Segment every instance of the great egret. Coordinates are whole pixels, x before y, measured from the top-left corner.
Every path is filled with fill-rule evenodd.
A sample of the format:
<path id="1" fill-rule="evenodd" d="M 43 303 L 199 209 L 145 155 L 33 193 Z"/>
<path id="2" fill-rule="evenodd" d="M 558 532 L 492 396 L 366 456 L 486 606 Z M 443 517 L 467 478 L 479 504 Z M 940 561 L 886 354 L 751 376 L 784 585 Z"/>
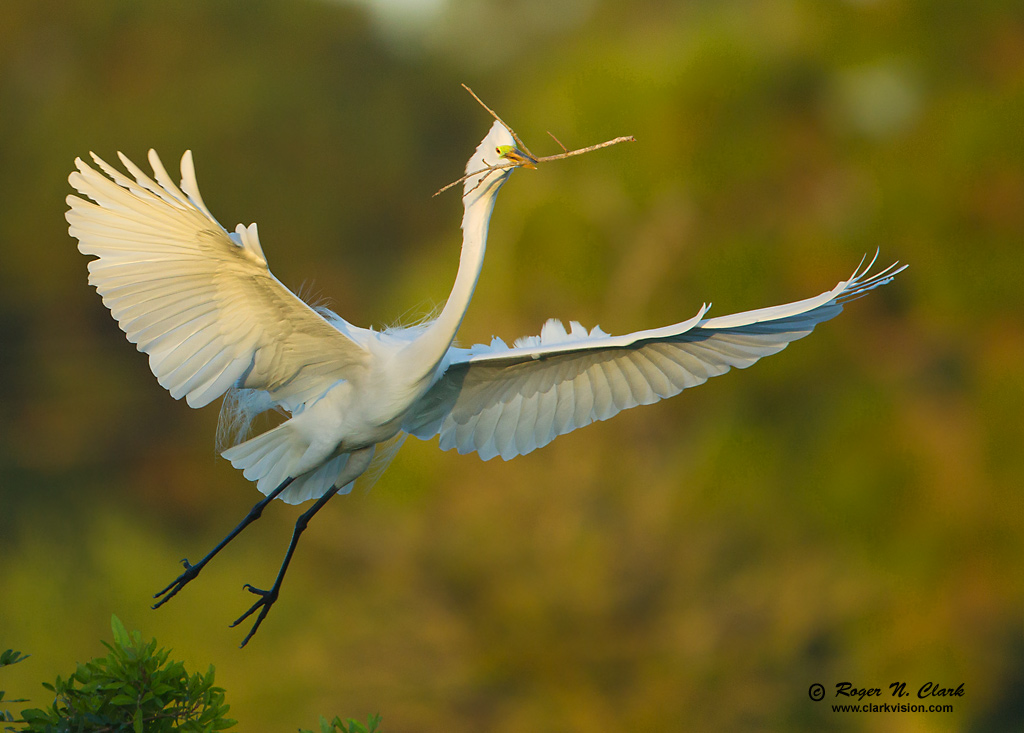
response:
<path id="1" fill-rule="evenodd" d="M 451 346 L 482 271 L 489 220 L 497 194 L 515 167 L 533 166 L 538 160 L 522 150 L 500 121 L 496 121 L 467 164 L 464 188 L 463 245 L 453 289 L 439 316 L 425 326 L 380 330 L 357 328 L 332 312 L 308 306 L 271 274 L 254 224 L 228 233 L 211 214 L 199 194 L 190 151 L 181 158 L 181 187 L 174 184 L 154 150 L 148 153 L 155 181 L 119 153 L 131 179 L 93 154 L 100 172 L 78 158 L 69 182 L 91 202 L 69 194 L 67 218 L 81 253 L 98 258 L 89 262 L 90 280 L 130 341 L 149 356 L 151 371 L 172 396 L 198 409 L 228 392 L 221 420 L 245 422 L 255 413 L 276 407 L 291 416 L 279 425 L 221 452 L 265 495 L 234 530 L 196 565 L 183 560 L 185 571 L 155 596 L 158 608 L 198 575 L 206 563 L 277 498 L 292 504 L 316 500 L 297 520 L 281 567 L 270 590 L 244 586 L 259 598 L 232 626 L 259 612 L 242 646 L 252 638 L 277 598 L 288 566 L 307 521 L 337 493 L 346 493 L 369 467 L 378 447 L 397 437 L 439 438 L 440 448 L 507 460 L 544 446 L 558 436 L 637 405 L 655 402 L 780 350 L 841 311 L 843 304 L 889 281 L 902 269 L 893 265 L 869 277 L 870 264 L 826 293 L 803 301 L 706 320 L 707 304 L 691 319 L 669 326 L 618 337 L 549 319 L 538 336 L 520 339 L 510 347 L 499 339 L 466 349 Z"/>

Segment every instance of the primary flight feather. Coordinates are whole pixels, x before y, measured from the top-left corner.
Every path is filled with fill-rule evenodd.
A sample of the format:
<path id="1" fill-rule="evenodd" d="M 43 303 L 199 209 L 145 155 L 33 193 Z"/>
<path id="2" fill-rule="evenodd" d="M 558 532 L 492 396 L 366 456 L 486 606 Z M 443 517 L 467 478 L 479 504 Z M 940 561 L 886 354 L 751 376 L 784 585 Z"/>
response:
<path id="1" fill-rule="evenodd" d="M 280 425 L 225 449 L 222 454 L 266 495 L 222 542 L 155 596 L 158 607 L 171 598 L 276 497 L 290 503 L 317 500 L 299 517 L 279 573 L 269 591 L 247 586 L 259 598 L 233 625 L 259 612 L 243 646 L 252 637 L 276 600 L 295 547 L 310 518 L 336 493 L 347 493 L 383 449 L 410 434 L 425 440 L 439 434 L 440 448 L 506 459 L 534 451 L 561 435 L 640 404 L 652 403 L 780 350 L 841 311 L 843 304 L 889 281 L 904 268 L 893 265 L 871 276 L 871 263 L 829 291 L 804 301 L 716 318 L 706 318 L 706 305 L 691 319 L 669 326 L 618 337 L 551 319 L 538 336 L 519 339 L 511 348 L 499 339 L 467 349 L 452 346 L 482 269 L 489 221 L 498 191 L 517 166 L 533 167 L 539 161 L 518 147 L 509 130 L 497 120 L 467 164 L 463 196 L 463 244 L 454 287 L 438 318 L 421 327 L 378 331 L 356 327 L 331 312 L 311 308 L 272 275 L 254 224 L 229 232 L 216 221 L 200 196 L 190 152 L 181 159 L 181 184 L 174 184 L 155 152 L 149 151 L 152 178 L 119 153 L 127 175 L 93 155 L 94 167 L 78 158 L 69 182 L 84 198 L 68 195 L 67 221 L 82 253 L 92 256 L 89 279 L 130 341 L 146 354 L 160 385 L 199 408 L 228 393 L 221 419 L 246 425 L 254 413 L 277 408 L 288 416 Z"/>

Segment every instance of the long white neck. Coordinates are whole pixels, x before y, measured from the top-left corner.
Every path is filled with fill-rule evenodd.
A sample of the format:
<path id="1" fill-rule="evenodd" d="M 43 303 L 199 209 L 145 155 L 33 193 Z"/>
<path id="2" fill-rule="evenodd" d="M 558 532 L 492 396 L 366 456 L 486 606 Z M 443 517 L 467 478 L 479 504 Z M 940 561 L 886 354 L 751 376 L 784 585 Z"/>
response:
<path id="1" fill-rule="evenodd" d="M 489 221 L 498 191 L 509 175 L 511 168 L 470 177 L 465 183 L 463 199 L 464 213 L 462 223 L 463 241 L 458 271 L 451 293 L 439 316 L 420 337 L 407 347 L 407 356 L 422 368 L 424 376 L 434 372 L 449 349 L 471 301 L 484 261 Z M 511 144 L 511 136 L 496 122 L 467 165 L 468 174 L 500 161 L 495 149 L 498 145 Z"/>

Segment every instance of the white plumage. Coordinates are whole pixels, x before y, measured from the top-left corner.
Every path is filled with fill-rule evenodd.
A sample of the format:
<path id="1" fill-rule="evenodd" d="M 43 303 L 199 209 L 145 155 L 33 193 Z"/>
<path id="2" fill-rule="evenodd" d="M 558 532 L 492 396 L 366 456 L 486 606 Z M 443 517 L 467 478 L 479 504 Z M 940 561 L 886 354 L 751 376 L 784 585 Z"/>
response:
<path id="1" fill-rule="evenodd" d="M 519 338 L 512 349 L 497 339 L 491 345 L 452 350 L 449 366 L 441 379 L 422 400 L 420 408 L 405 420 L 403 428 L 420 439 L 440 434 L 440 448 L 477 453 L 486 460 L 499 455 L 506 460 L 542 447 L 557 437 L 598 420 L 606 420 L 623 410 L 669 397 L 728 371 L 731 367 L 744 368 L 810 333 L 814 326 L 839 314 L 844 304 L 891 280 L 902 269 L 893 265 L 874 275 L 868 275 L 872 262 L 832 290 L 801 302 L 703 320 L 709 306 L 702 306 L 695 318 L 670 326 L 613 338 L 596 327 L 589 332 L 575 321 L 568 332 L 559 320 L 548 320 L 538 337 Z"/>
<path id="2" fill-rule="evenodd" d="M 378 331 L 356 327 L 335 314 L 312 309 L 271 274 L 255 224 L 228 232 L 214 218 L 200 196 L 190 152 L 181 159 L 181 184 L 174 184 L 154 151 L 149 151 L 152 178 L 119 153 L 129 177 L 93 154 L 95 168 L 79 159 L 68 181 L 87 200 L 71 194 L 66 218 L 83 254 L 92 256 L 89 279 L 130 341 L 148 356 L 152 372 L 173 397 L 199 408 L 227 393 L 221 436 L 248 425 L 254 413 L 276 408 L 288 416 L 279 426 L 223 450 L 222 454 L 267 496 L 219 546 L 160 593 L 162 604 L 196 576 L 205 563 L 277 497 L 290 503 L 318 500 L 300 519 L 273 589 L 254 592 L 262 597 L 240 620 L 261 609 L 248 641 L 274 602 L 297 539 L 309 518 L 335 493 L 348 491 L 355 479 L 368 470 L 377 445 L 397 445 L 407 433 L 425 440 L 439 434 L 440 448 L 507 459 L 541 448 L 558 436 L 638 405 L 652 403 L 780 350 L 841 311 L 843 304 L 889 281 L 904 268 L 894 265 L 870 276 L 871 263 L 826 293 L 800 302 L 715 318 L 705 318 L 708 306 L 680 324 L 615 337 L 572 321 L 568 330 L 557 320 L 547 321 L 539 336 L 518 339 L 511 348 L 499 339 L 464 350 L 451 345 L 471 298 L 483 263 L 488 225 L 496 195 L 514 167 L 538 162 L 518 149 L 508 131 L 496 121 L 467 165 L 464 189 L 463 245 L 457 276 L 447 303 L 436 320 L 418 328 Z"/>

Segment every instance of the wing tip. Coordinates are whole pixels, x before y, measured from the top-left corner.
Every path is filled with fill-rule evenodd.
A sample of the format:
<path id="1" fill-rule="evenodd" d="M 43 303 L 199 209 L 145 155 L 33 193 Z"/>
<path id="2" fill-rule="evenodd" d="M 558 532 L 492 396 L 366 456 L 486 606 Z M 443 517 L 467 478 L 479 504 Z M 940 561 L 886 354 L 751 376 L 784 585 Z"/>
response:
<path id="1" fill-rule="evenodd" d="M 841 284 L 841 290 L 836 297 L 836 302 L 841 304 L 861 297 L 869 292 L 892 282 L 898 275 L 910 266 L 906 263 L 902 264 L 897 260 L 879 271 L 871 274 L 871 269 L 878 258 L 880 250 L 876 250 L 874 255 L 866 267 L 862 267 L 867 255 L 865 255 L 849 280 Z"/>

